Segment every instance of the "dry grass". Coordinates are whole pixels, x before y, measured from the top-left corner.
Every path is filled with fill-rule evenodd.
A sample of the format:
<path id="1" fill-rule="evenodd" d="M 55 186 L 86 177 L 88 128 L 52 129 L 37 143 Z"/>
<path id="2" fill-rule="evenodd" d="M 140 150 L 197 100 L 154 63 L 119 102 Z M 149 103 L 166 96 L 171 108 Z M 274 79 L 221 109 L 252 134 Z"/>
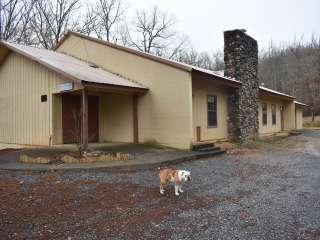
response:
<path id="1" fill-rule="evenodd" d="M 248 142 L 243 144 L 237 144 L 227 143 L 215 144 L 225 150 L 230 154 L 236 155 L 255 154 L 260 154 L 266 151 L 282 151 L 288 149 L 300 148 L 307 142 L 310 140 L 309 138 L 301 135 L 297 136 L 274 136 L 266 138 L 256 139 L 258 140 Z"/>
<path id="2" fill-rule="evenodd" d="M 19 163 L 20 162 L 25 163 L 42 164 L 46 164 L 50 163 L 50 159 L 49 158 L 41 157 L 31 157 L 27 155 L 24 154 L 20 155 Z"/>
<path id="3" fill-rule="evenodd" d="M 311 128 L 317 127 L 315 128 L 320 128 L 320 121 L 313 121 L 315 122 L 309 121 L 311 122 L 305 122 L 304 121 L 303 126 L 308 128 L 312 127 Z"/>
<path id="4" fill-rule="evenodd" d="M 65 163 L 88 163 L 99 162 L 118 161 L 126 161 L 130 159 L 130 158 L 129 154 L 117 153 L 115 154 L 102 154 L 99 156 L 86 156 L 79 158 L 69 155 L 64 155 L 61 160 Z"/>

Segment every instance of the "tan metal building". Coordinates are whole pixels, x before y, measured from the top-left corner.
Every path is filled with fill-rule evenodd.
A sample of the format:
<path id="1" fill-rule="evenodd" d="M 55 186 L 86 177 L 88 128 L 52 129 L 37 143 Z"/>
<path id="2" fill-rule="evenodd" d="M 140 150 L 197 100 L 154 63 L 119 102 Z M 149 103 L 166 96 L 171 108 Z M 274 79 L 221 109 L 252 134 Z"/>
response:
<path id="1" fill-rule="evenodd" d="M 51 145 L 77 142 L 80 130 L 84 144 L 88 142 L 131 142 L 136 143 L 151 142 L 182 149 L 188 149 L 195 142 L 223 140 L 228 139 L 228 95 L 240 86 L 241 82 L 214 72 L 169 60 L 106 42 L 74 32 L 68 32 L 53 51 L 2 42 L 0 48 L 0 142 L 7 143 L 38 145 Z M 303 104 L 295 102 L 294 97 L 265 88 L 260 86 L 259 95 L 259 135 L 265 135 L 302 127 Z"/>

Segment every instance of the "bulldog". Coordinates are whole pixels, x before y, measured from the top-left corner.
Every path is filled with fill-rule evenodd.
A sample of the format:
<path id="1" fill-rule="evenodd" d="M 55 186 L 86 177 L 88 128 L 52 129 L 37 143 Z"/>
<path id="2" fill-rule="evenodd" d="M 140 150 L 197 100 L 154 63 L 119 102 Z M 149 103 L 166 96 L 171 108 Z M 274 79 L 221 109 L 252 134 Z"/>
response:
<path id="1" fill-rule="evenodd" d="M 179 197 L 179 193 L 183 193 L 182 186 L 183 182 L 186 182 L 191 181 L 191 175 L 190 171 L 181 170 L 177 170 L 169 168 L 164 168 L 166 169 L 159 169 L 160 187 L 160 194 L 164 195 L 164 188 L 168 182 L 173 182 L 175 186 L 175 195 Z"/>

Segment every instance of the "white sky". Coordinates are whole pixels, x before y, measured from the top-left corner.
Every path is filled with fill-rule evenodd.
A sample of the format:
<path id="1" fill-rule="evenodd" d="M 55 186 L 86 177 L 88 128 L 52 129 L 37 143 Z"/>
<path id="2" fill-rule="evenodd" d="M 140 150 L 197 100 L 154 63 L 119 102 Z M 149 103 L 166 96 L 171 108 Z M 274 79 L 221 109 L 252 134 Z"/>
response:
<path id="1" fill-rule="evenodd" d="M 136 9 L 149 8 L 156 5 L 161 9 L 174 15 L 178 21 L 177 26 L 178 31 L 189 36 L 194 47 L 198 50 L 206 50 L 210 51 L 223 50 L 223 31 L 237 28 L 242 29 L 246 29 L 248 34 L 258 41 L 260 49 L 267 47 L 272 39 L 275 44 L 285 43 L 294 40 L 294 38 L 303 35 L 305 39 L 309 39 L 312 33 L 320 37 L 320 0 L 195 0 L 123 0 L 127 2 L 129 15 L 135 14 Z"/>

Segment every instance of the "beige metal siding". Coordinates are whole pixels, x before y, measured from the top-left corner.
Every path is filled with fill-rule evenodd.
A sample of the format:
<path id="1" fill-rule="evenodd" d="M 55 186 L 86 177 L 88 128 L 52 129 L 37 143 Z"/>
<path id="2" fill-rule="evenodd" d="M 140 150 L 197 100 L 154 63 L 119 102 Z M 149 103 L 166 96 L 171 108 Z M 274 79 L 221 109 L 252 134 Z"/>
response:
<path id="1" fill-rule="evenodd" d="M 284 105 L 282 101 L 278 101 L 271 98 L 267 98 L 267 97 L 262 98 L 260 97 L 258 106 L 259 110 L 258 109 L 259 119 L 259 134 L 263 135 L 266 134 L 276 133 L 281 131 L 281 116 L 280 107 Z M 262 103 L 266 103 L 267 105 L 267 125 L 263 125 L 262 120 Z M 272 123 L 272 104 L 275 104 L 276 108 L 276 123 L 274 126 Z"/>
<path id="2" fill-rule="evenodd" d="M 296 129 L 302 129 L 303 127 L 303 109 L 296 106 Z"/>
<path id="3" fill-rule="evenodd" d="M 295 129 L 295 105 L 294 101 L 289 101 L 291 102 L 286 102 L 285 106 L 284 117 L 284 124 L 285 130 L 290 130 Z"/>
<path id="4" fill-rule="evenodd" d="M 106 141 L 121 142 L 133 142 L 133 110 L 132 95 L 124 95 L 109 93 L 111 94 L 104 94 L 100 96 L 99 109 L 100 141 L 102 142 Z"/>
<path id="5" fill-rule="evenodd" d="M 192 127 L 192 93 L 191 74 L 187 72 L 129 53 L 100 44 L 72 35 L 58 48 L 58 51 L 66 53 L 84 60 L 89 61 L 101 66 L 107 70 L 121 75 L 130 79 L 138 82 L 149 88 L 149 92 L 139 97 L 138 107 L 139 129 L 139 142 L 150 141 L 154 141 L 168 146 L 180 148 L 189 148 L 193 138 Z"/>
<path id="6" fill-rule="evenodd" d="M 201 141 L 215 140 L 224 139 L 228 139 L 227 118 L 227 94 L 226 89 L 221 86 L 215 84 L 211 82 L 204 81 L 198 80 L 194 80 L 193 83 L 193 127 L 194 141 L 196 141 L 197 134 L 196 132 L 196 128 L 199 127 L 201 128 Z M 207 95 L 213 95 L 217 96 L 217 127 L 213 128 L 208 128 L 207 123 Z"/>
<path id="7" fill-rule="evenodd" d="M 259 134 L 262 135 L 266 135 L 278 132 L 282 131 L 281 130 L 281 116 L 280 107 L 283 106 L 284 108 L 284 130 L 291 130 L 295 128 L 295 105 L 293 101 L 284 101 L 280 99 L 273 97 L 264 96 L 260 96 L 259 99 Z M 264 126 L 262 123 L 262 108 L 261 104 L 266 102 L 267 106 L 267 115 L 268 119 L 267 121 L 267 125 Z M 272 114 L 271 107 L 272 103 L 276 105 L 276 125 L 272 125 Z"/>
<path id="8" fill-rule="evenodd" d="M 59 94 L 53 94 L 52 99 L 52 144 L 54 145 L 63 144 L 63 138 L 62 119 L 62 96 Z"/>
<path id="9" fill-rule="evenodd" d="M 0 142 L 37 145 L 49 145 L 52 132 L 52 93 L 56 92 L 58 84 L 66 81 L 56 74 L 37 63 L 26 58 L 16 53 L 10 53 L 0 68 Z M 47 102 L 41 102 L 41 95 L 46 94 L 48 98 Z"/>

